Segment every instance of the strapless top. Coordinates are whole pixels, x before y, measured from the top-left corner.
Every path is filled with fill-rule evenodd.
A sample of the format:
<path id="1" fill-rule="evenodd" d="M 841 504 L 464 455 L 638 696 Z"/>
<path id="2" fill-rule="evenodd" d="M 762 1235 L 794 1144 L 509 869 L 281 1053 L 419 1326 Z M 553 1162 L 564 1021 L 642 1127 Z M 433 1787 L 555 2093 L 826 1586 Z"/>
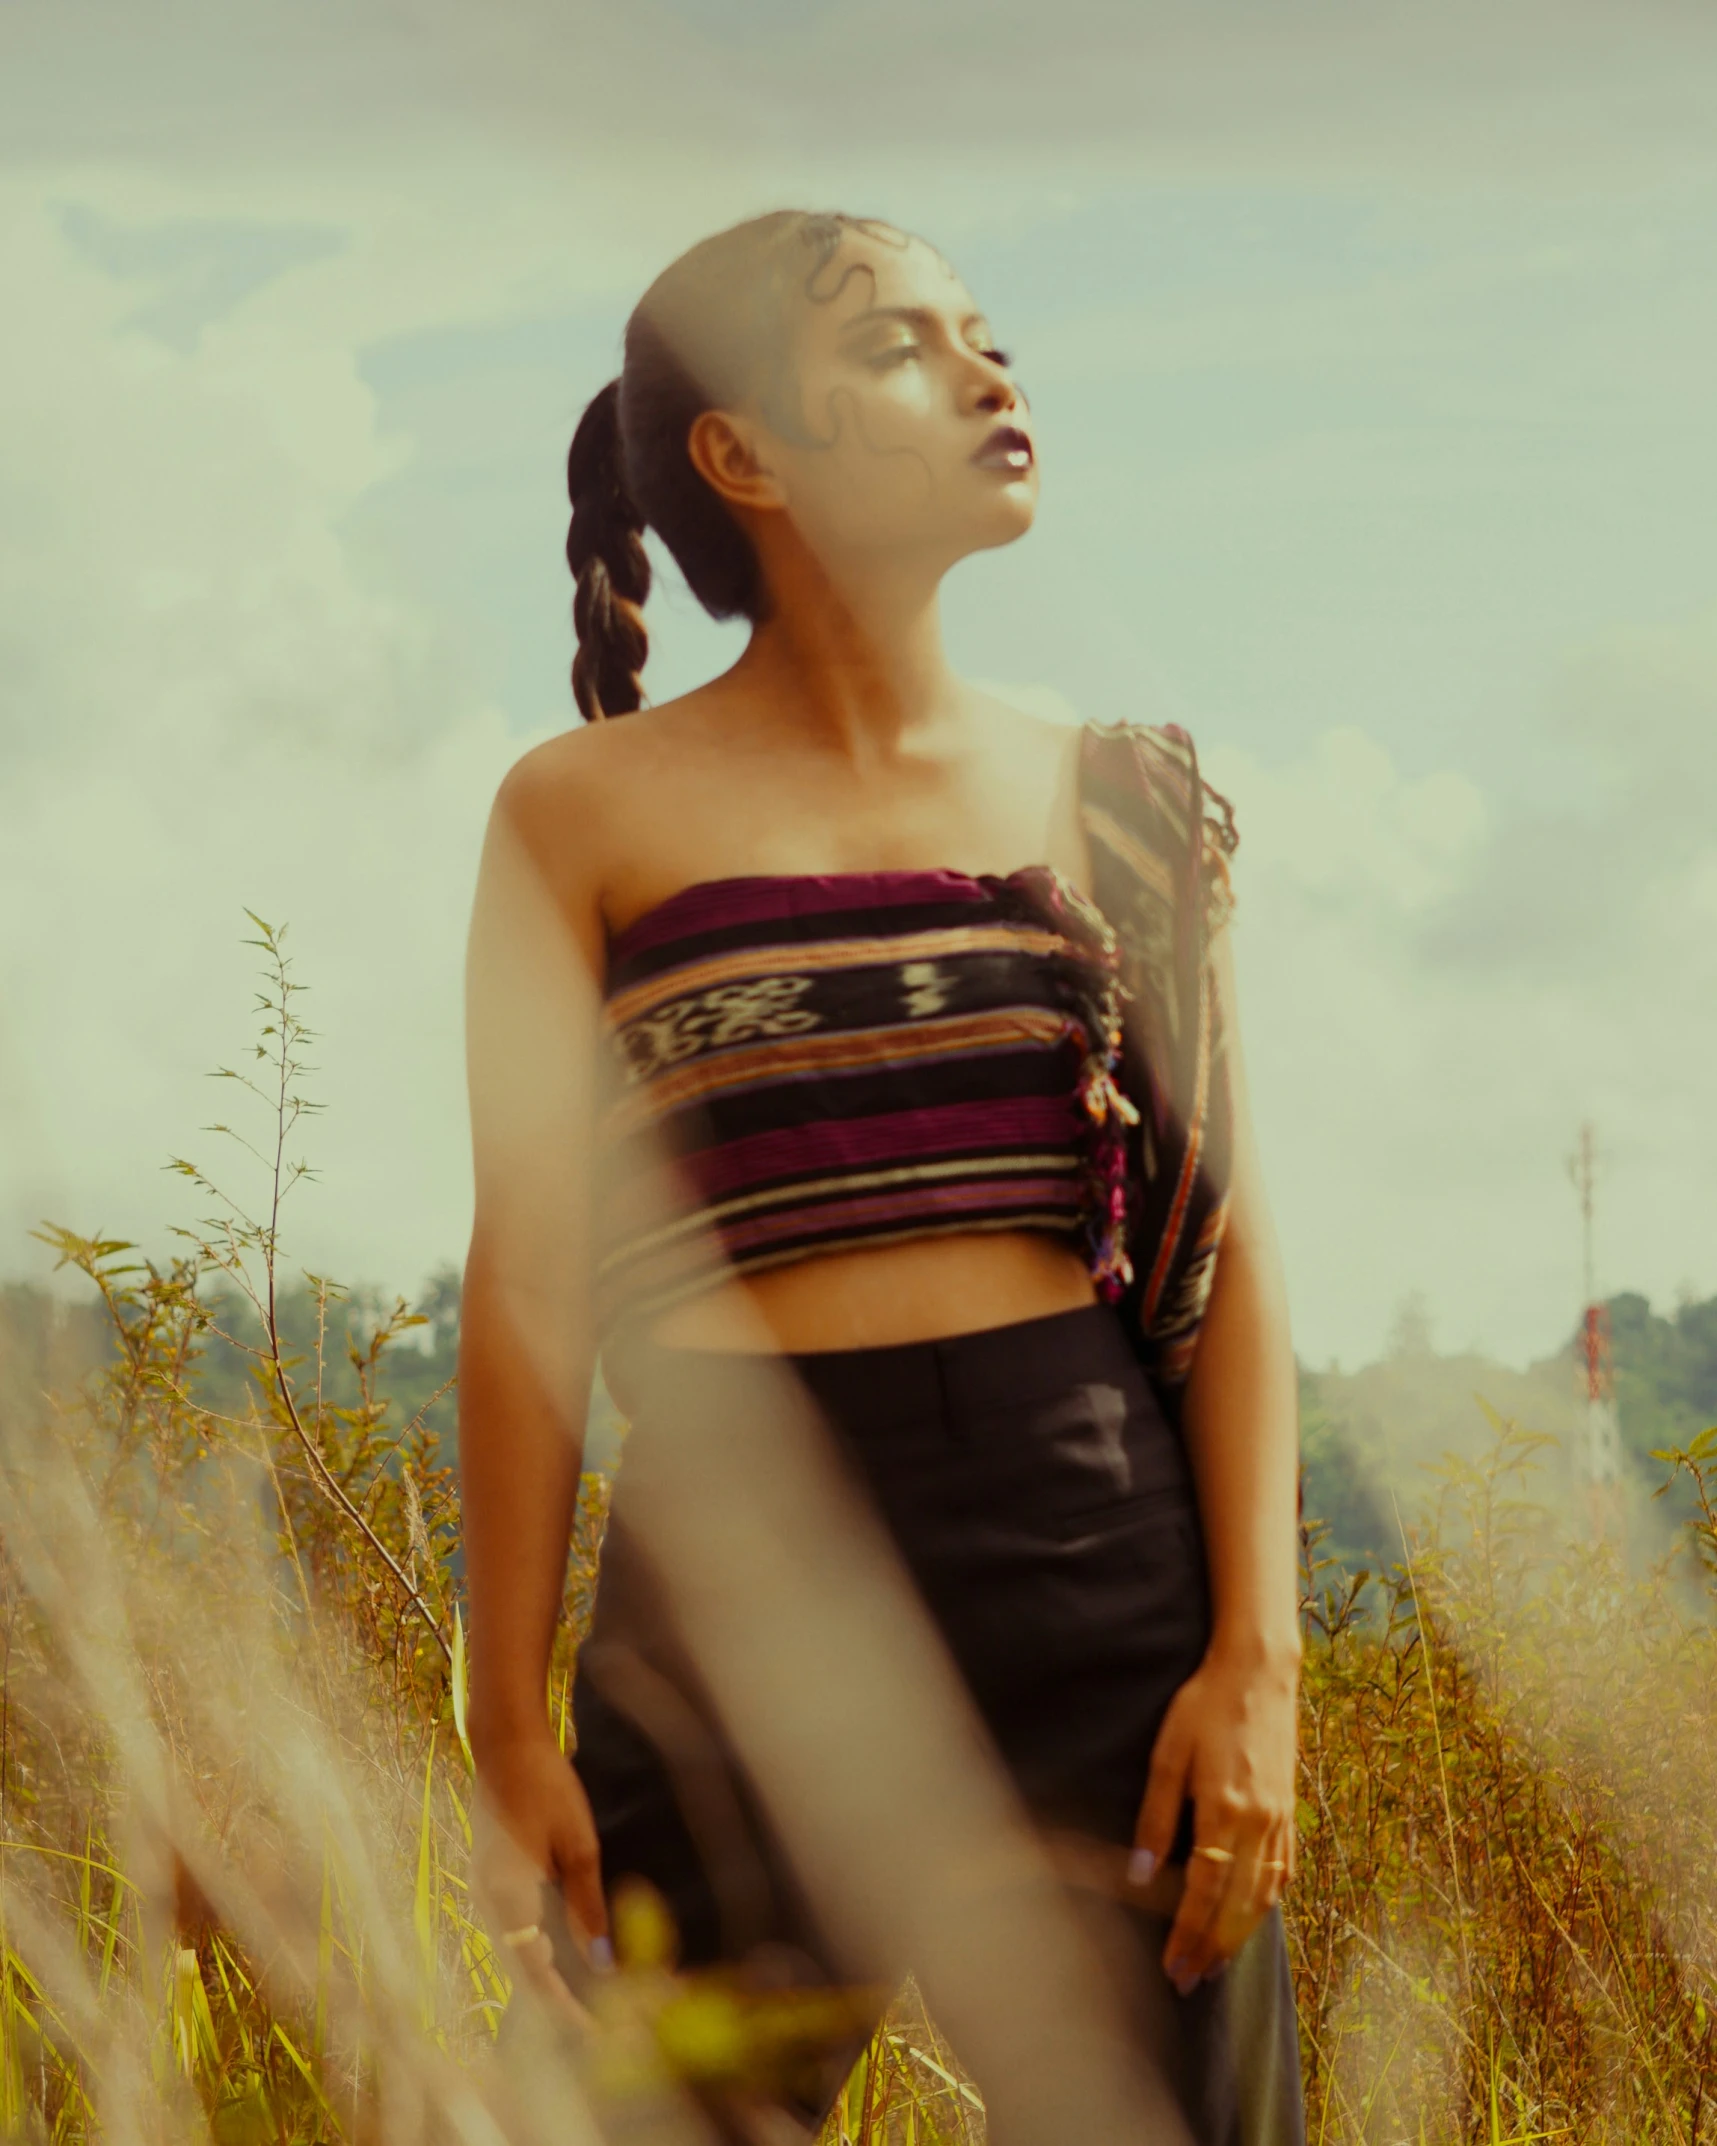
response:
<path id="1" fill-rule="evenodd" d="M 1174 1411 L 1192 1364 L 1227 1217 L 1232 1113 L 1211 945 L 1229 904 L 1227 861 L 1236 840 L 1228 804 L 1203 784 L 1190 738 L 1176 727 L 1085 726 L 1078 800 L 1092 876 L 1091 901 L 1044 867 L 995 878 L 937 870 L 738 877 L 690 885 L 612 936 L 608 952 L 594 1225 L 598 1332 L 722 1281 L 816 1254 L 956 1230 L 1051 1231 L 1081 1250 L 1102 1294 L 1113 1298 L 1165 1405 Z"/>
<path id="2" fill-rule="evenodd" d="M 611 1080 L 598 1134 L 598 1321 L 659 1309 L 729 1275 L 748 1275 L 804 1257 L 944 1232 L 1047 1230 L 1078 1245 L 1102 1294 L 1118 1298 L 1132 1277 L 1126 1242 L 1124 1133 L 1134 1108 L 1115 1082 L 1122 1040 L 1116 938 L 1098 911 L 1054 871 L 1036 866 L 1001 878 L 922 870 L 724 879 L 688 886 L 613 938 L 603 1022 Z"/>

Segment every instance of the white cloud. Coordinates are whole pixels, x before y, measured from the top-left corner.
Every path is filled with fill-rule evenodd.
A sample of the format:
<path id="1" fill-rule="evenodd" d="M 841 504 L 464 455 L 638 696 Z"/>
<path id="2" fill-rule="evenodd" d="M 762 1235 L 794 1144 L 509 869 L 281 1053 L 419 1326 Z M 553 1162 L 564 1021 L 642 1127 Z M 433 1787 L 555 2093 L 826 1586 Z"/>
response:
<path id="1" fill-rule="evenodd" d="M 1470 779 L 1451 770 L 1405 781 L 1386 750 L 1359 728 L 1347 727 L 1327 731 L 1307 757 L 1268 769 L 1251 756 L 1218 749 L 1211 757 L 1207 775 L 1218 790 L 1231 780 L 1248 794 L 1247 863 L 1252 875 L 1275 874 L 1310 905 L 1326 897 L 1363 913 L 1373 929 L 1389 930 L 1418 915 L 1456 885 L 1490 817 L 1485 800 Z"/>
<path id="2" fill-rule="evenodd" d="M 11 421 L 0 450 L 0 489 L 33 510 L 7 516 L 0 641 L 14 651 L 1 724 L 9 777 L 0 791 L 0 1080 L 9 1134 L 0 1226 L 8 1266 L 22 1257 L 22 1232 L 42 1216 L 160 1241 L 161 1223 L 183 1207 L 159 1171 L 169 1152 L 212 1153 L 196 1127 L 225 1105 L 201 1075 L 240 1056 L 250 1029 L 246 907 L 290 926 L 321 1047 L 329 1115 L 313 1137 L 333 1190 L 300 1194 L 299 1250 L 352 1275 L 406 1282 L 458 1248 L 464 1173 L 458 1032 L 462 927 L 488 796 L 520 743 L 494 711 L 442 688 L 434 622 L 367 592 L 341 545 L 341 515 L 394 462 L 348 349 L 310 332 L 214 326 L 188 354 L 118 326 L 134 295 L 72 258 L 43 203 L 12 199 L 5 224 L 4 280 L 31 300 L 15 314 L 0 366 Z"/>
<path id="3" fill-rule="evenodd" d="M 1595 1117 L 1610 1160 L 1601 1206 L 1601 1284 L 1672 1295 L 1689 1259 L 1710 1243 L 1707 1190 L 1717 1179 L 1717 1139 L 1704 1071 L 1717 1048 L 1717 967 L 1706 909 L 1717 881 L 1717 836 L 1703 811 L 1714 784 L 1690 777 L 1654 818 L 1645 809 L 1667 758 L 1685 758 L 1691 731 L 1676 712 L 1701 632 L 1597 663 L 1602 692 L 1639 737 L 1659 723 L 1678 741 L 1667 755 L 1640 751 L 1633 781 L 1599 783 L 1591 812 L 1565 819 L 1490 797 L 1453 769 L 1409 778 L 1376 742 L 1352 730 L 1329 733 L 1308 752 L 1272 767 L 1235 750 L 1208 753 L 1209 776 L 1235 799 L 1241 830 L 1237 953 L 1254 1102 L 1288 1254 L 1298 1325 L 1310 1354 L 1354 1359 L 1375 1349 L 1393 1306 L 1414 1288 L 1429 1292 L 1441 1333 L 1457 1346 L 1472 1337 L 1520 1360 L 1548 1349 L 1574 1322 L 1579 1244 L 1563 1165 L 1581 1119 Z M 1606 932 L 1580 932 L 1592 887 L 1604 896 Z M 1567 959 L 1547 959 L 1543 920 L 1564 925 Z M 1523 853 L 1537 878 L 1535 908 L 1513 874 Z M 1717 1285 L 1707 1252 L 1698 1281 Z"/>

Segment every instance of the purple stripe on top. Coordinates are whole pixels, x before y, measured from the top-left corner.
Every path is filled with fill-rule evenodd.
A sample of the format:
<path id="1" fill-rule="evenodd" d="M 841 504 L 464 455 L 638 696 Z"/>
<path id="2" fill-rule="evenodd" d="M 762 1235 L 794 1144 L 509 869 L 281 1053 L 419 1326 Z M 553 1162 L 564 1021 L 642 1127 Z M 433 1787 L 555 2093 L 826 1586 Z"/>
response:
<path id="1" fill-rule="evenodd" d="M 1071 1096 L 1004 1099 L 988 1098 L 780 1128 L 734 1139 L 687 1159 L 685 1166 L 706 1199 L 724 1198 L 776 1179 L 816 1176 L 843 1169 L 907 1164 L 920 1158 L 947 1159 L 974 1153 L 1004 1154 L 1022 1150 L 1070 1151 L 1076 1144 L 1079 1120 Z"/>
<path id="2" fill-rule="evenodd" d="M 947 869 L 905 869 L 823 875 L 772 874 L 719 878 L 691 883 L 647 910 L 609 938 L 611 959 L 633 956 L 683 936 L 753 922 L 764 923 L 843 910 L 866 910 L 915 904 L 981 903 L 989 897 L 977 877 Z"/>
<path id="3" fill-rule="evenodd" d="M 821 1200 L 798 1207 L 746 1217 L 723 1226 L 720 1239 L 742 1273 L 745 1257 L 797 1239 L 812 1241 L 818 1236 L 887 1228 L 900 1223 L 954 1217 L 1009 1216 L 1027 1212 L 1076 1215 L 1079 1209 L 1078 1187 L 1063 1177 L 1022 1178 L 1005 1181 L 919 1185 L 913 1189 L 883 1194 Z"/>

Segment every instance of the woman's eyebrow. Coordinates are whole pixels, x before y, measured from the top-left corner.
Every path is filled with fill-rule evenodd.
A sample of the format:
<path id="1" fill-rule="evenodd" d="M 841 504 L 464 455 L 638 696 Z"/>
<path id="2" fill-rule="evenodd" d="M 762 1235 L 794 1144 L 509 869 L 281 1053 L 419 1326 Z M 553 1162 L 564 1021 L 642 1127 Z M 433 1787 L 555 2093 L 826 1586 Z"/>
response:
<path id="1" fill-rule="evenodd" d="M 921 328 L 933 326 L 938 316 L 929 308 L 901 306 L 871 306 L 842 323 L 840 331 L 843 335 L 878 322 L 898 322 Z"/>
<path id="2" fill-rule="evenodd" d="M 908 325 L 923 330 L 933 329 L 940 325 L 943 317 L 933 308 L 906 306 L 871 306 L 842 323 L 838 332 L 843 337 L 880 322 L 893 322 Z M 985 316 L 975 311 L 959 324 L 962 335 L 968 334 L 974 327 L 987 325 Z"/>

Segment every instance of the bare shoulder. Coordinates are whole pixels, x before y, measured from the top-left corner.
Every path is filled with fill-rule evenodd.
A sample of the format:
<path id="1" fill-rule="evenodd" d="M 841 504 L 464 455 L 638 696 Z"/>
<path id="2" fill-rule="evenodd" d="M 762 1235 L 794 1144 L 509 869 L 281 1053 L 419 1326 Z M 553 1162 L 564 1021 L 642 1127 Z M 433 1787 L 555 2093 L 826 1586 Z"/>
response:
<path id="1" fill-rule="evenodd" d="M 990 752 L 1015 781 L 1026 772 L 1050 791 L 1067 790 L 1075 783 L 1084 724 L 1059 695 L 1049 695 L 1047 710 L 1023 704 L 1037 697 L 1028 690 L 1017 699 L 983 688 L 977 695 Z"/>
<path id="2" fill-rule="evenodd" d="M 709 729 L 708 688 L 624 716 L 575 725 L 527 750 L 502 779 L 493 814 L 518 839 L 562 898 L 597 905 L 637 839 L 639 814 L 663 796 Z"/>

